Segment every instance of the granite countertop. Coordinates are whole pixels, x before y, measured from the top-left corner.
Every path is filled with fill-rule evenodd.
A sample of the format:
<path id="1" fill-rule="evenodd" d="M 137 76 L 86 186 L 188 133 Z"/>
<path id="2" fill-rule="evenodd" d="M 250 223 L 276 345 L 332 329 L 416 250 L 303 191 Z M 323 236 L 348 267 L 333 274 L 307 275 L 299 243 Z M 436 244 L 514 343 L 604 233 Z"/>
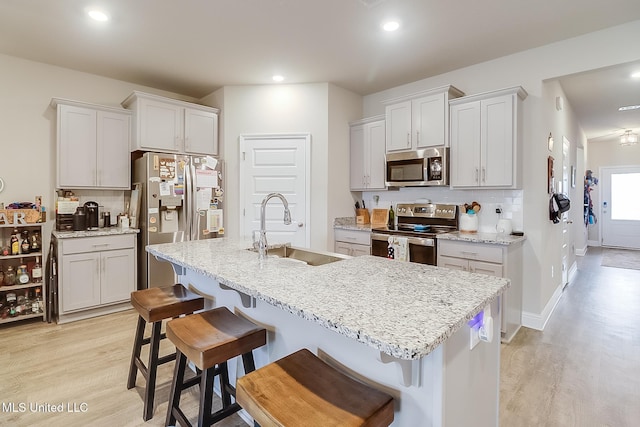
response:
<path id="1" fill-rule="evenodd" d="M 361 231 L 370 232 L 372 227 L 370 223 L 368 224 L 356 224 L 356 220 L 355 217 L 339 217 L 334 219 L 334 229 L 341 229 Z"/>
<path id="2" fill-rule="evenodd" d="M 438 239 L 447 240 L 453 240 L 477 243 L 504 245 L 510 245 L 522 242 L 522 241 L 526 240 L 526 236 L 518 236 L 512 235 L 502 236 L 495 233 L 482 232 L 472 233 L 463 233 L 459 231 L 454 232 L 438 234 Z"/>
<path id="3" fill-rule="evenodd" d="M 153 245 L 146 247 L 151 254 L 216 280 L 220 283 L 365 344 L 400 359 L 419 359 L 426 356 L 506 290 L 511 285 L 508 279 L 457 271 L 415 263 L 401 262 L 373 256 L 361 256 L 319 266 L 311 266 L 295 261 L 270 257 L 260 265 L 257 253 L 246 250 L 251 243 L 225 238 Z"/>
<path id="4" fill-rule="evenodd" d="M 121 229 L 118 227 L 108 227 L 106 228 L 101 228 L 97 230 L 77 231 L 58 231 L 56 230 L 52 231 L 52 235 L 58 239 L 77 238 L 89 237 L 106 236 L 118 235 L 127 234 L 135 234 L 139 233 L 139 229 L 130 228 L 126 229 Z"/>

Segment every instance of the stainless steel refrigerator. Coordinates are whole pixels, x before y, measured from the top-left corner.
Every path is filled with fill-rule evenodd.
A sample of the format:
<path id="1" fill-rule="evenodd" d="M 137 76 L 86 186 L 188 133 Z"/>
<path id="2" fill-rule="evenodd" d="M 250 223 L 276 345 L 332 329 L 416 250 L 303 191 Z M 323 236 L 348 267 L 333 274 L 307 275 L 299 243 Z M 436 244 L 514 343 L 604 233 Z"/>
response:
<path id="1" fill-rule="evenodd" d="M 222 164 L 216 159 L 209 156 L 197 156 L 147 152 L 134 161 L 134 185 L 140 190 L 140 210 L 137 216 L 140 238 L 138 266 L 139 278 L 138 287 L 142 289 L 149 287 L 169 286 L 175 283 L 175 274 L 170 263 L 159 261 L 145 250 L 147 245 L 213 238 L 220 236 L 224 233 L 223 222 L 223 205 Z"/>

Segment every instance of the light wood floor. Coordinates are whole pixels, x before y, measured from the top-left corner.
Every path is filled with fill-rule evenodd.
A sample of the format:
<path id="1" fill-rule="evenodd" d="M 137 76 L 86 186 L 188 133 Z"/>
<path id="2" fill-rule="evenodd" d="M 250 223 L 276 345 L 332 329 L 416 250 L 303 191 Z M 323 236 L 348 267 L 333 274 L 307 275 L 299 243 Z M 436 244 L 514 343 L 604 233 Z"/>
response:
<path id="1" fill-rule="evenodd" d="M 173 363 L 162 365 L 158 372 L 154 417 L 145 423 L 142 418 L 143 405 L 142 398 L 144 380 L 139 373 L 135 389 L 127 390 L 126 385 L 137 315 L 132 309 L 124 312 L 61 325 L 38 322 L 18 323 L 13 327 L 0 328 L 0 405 L 4 403 L 6 407 L 0 407 L 0 426 L 30 427 L 35 426 L 60 427 L 91 426 L 164 426 L 171 378 L 173 374 Z M 182 397 L 181 406 L 192 424 L 196 423 L 198 410 L 198 387 L 191 387 Z M 30 404 L 48 404 L 55 405 L 63 404 L 65 413 L 31 412 Z M 248 426 L 237 413 L 216 425 L 227 427 Z M 14 403 L 15 411 L 19 411 L 19 402 L 26 405 L 26 412 L 7 412 L 7 402 Z M 168 340 L 162 340 L 161 354 L 167 354 L 173 347 Z M 144 346 L 142 353 L 144 360 L 148 360 L 148 346 Z M 74 411 L 74 404 L 79 412 L 68 412 L 69 404 Z"/>
<path id="2" fill-rule="evenodd" d="M 523 328 L 511 344 L 502 346 L 500 425 L 509 427 L 550 426 L 610 426 L 614 427 L 637 426 L 640 415 L 640 271 L 600 267 L 601 249 L 593 248 L 579 262 L 578 275 L 566 290 L 544 332 Z M 142 419 L 142 380 L 139 375 L 136 389 L 126 390 L 126 381 L 136 319 L 133 310 L 98 318 L 61 325 L 38 322 L 26 322 L 0 327 L 0 406 L 0 426 L 159 426 L 164 425 L 172 363 L 160 368 L 154 418 L 145 424 Z M 183 399 L 185 411 L 194 422 L 197 412 L 196 388 Z M 30 404 L 64 405 L 64 413 L 31 412 Z M 247 426 L 236 414 L 218 425 L 226 427 Z M 26 413 L 7 411 L 7 403 L 14 403 L 17 411 L 20 403 L 26 404 Z M 75 407 L 86 412 L 66 412 Z M 164 352 L 169 349 L 165 339 Z"/>
<path id="3" fill-rule="evenodd" d="M 503 345 L 501 352 L 501 383 L 500 426 L 545 426 L 578 427 L 603 426 L 620 427 L 640 425 L 640 270 L 620 269 L 600 266 L 603 248 L 590 248 L 585 257 L 578 257 L 578 274 L 566 289 L 544 332 L 523 328 L 509 345 Z"/>

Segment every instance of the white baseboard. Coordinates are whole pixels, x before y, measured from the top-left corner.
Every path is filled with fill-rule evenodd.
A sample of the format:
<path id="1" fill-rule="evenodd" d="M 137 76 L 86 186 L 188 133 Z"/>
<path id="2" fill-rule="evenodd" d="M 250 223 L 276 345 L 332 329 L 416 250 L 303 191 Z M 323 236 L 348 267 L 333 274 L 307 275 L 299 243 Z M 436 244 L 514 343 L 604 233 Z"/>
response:
<path id="1" fill-rule="evenodd" d="M 556 289 L 554 293 L 543 310 L 541 314 L 534 313 L 523 311 L 522 316 L 522 325 L 529 328 L 542 331 L 546 325 L 561 297 L 563 288 L 561 284 Z"/>
<path id="2" fill-rule="evenodd" d="M 587 252 L 588 246 L 589 245 L 586 245 L 582 248 L 576 248 L 575 251 L 575 255 L 578 256 L 585 256 Z"/>
<path id="3" fill-rule="evenodd" d="M 577 273 L 577 263 L 575 260 L 568 272 L 568 283 L 571 283 L 573 279 Z"/>
<path id="4" fill-rule="evenodd" d="M 600 242 L 598 241 L 592 240 L 588 240 L 587 242 L 587 246 L 592 246 L 597 247 L 601 246 Z"/>

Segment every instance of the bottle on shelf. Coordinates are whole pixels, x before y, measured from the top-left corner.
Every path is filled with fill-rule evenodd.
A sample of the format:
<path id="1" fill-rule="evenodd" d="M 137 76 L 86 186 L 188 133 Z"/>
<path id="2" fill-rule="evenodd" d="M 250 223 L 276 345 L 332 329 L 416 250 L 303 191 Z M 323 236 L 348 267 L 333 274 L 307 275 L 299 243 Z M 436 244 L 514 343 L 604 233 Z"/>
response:
<path id="1" fill-rule="evenodd" d="M 16 297 L 16 293 L 14 292 L 8 292 L 6 295 L 6 301 L 7 305 L 9 308 L 9 314 L 8 312 L 9 317 L 15 317 L 19 314 L 16 311 L 17 304 Z"/>
<path id="2" fill-rule="evenodd" d="M 22 239 L 20 249 L 20 253 L 23 254 L 28 254 L 30 251 L 29 230 L 23 230 L 22 235 Z"/>
<path id="3" fill-rule="evenodd" d="M 30 243 L 30 252 L 32 253 L 41 251 L 41 239 L 40 232 L 38 231 L 34 231 L 31 236 Z"/>
<path id="4" fill-rule="evenodd" d="M 16 278 L 16 284 L 24 285 L 29 283 L 30 278 L 27 272 L 27 268 L 26 264 L 20 264 L 17 271 Z M 21 261 L 22 263 L 22 258 Z"/>
<path id="5" fill-rule="evenodd" d="M 40 258 L 36 257 L 35 263 L 31 271 L 31 278 L 33 283 L 38 283 L 42 282 L 42 268 L 40 264 Z"/>
<path id="6" fill-rule="evenodd" d="M 16 276 L 13 266 L 9 265 L 4 275 L 4 285 L 7 286 L 12 286 L 15 284 Z"/>
<path id="7" fill-rule="evenodd" d="M 4 267 L 0 266 L 0 287 L 4 285 L 4 273 L 3 268 Z"/>
<path id="8" fill-rule="evenodd" d="M 34 293 L 35 295 L 32 301 L 32 305 L 31 310 L 34 314 L 43 312 L 44 305 L 41 296 L 41 287 L 36 287 Z"/>
<path id="9" fill-rule="evenodd" d="M 388 226 L 391 230 L 392 229 L 395 227 L 395 214 L 393 209 L 393 205 L 391 205 L 389 209 L 389 219 Z"/>
<path id="10" fill-rule="evenodd" d="M 20 235 L 17 229 L 18 228 L 15 228 L 12 235 L 10 239 L 10 245 L 11 255 L 19 255 L 20 253 Z"/>

